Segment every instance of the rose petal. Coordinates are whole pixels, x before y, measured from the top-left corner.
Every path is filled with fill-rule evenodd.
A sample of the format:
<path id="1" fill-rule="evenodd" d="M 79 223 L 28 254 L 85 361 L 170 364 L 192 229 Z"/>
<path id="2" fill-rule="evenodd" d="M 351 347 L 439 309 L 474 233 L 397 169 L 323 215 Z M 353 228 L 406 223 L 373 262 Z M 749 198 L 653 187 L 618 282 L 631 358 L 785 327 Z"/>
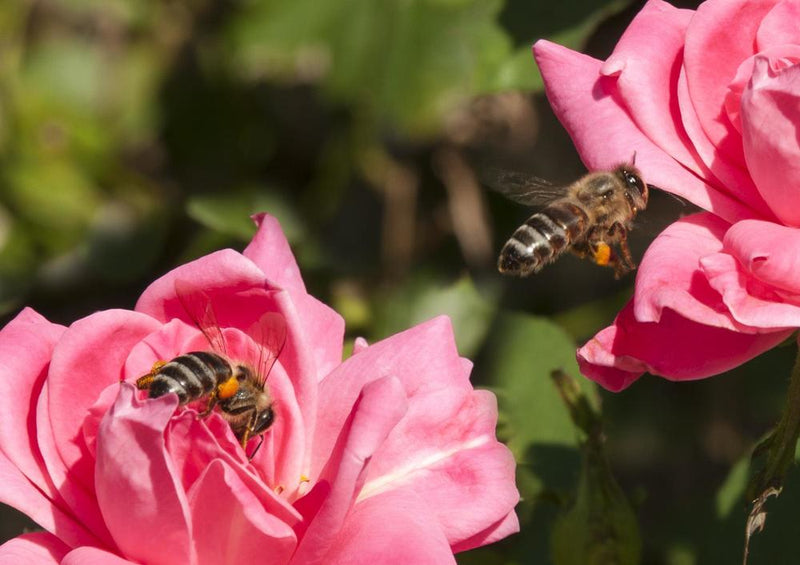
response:
<path id="1" fill-rule="evenodd" d="M 239 481 L 246 485 L 262 506 L 273 516 L 292 527 L 302 520 L 300 514 L 285 500 L 286 496 L 280 496 L 261 480 L 251 464 L 245 457 L 230 429 L 230 425 L 218 415 L 213 414 L 202 421 L 193 410 L 186 410 L 172 418 L 168 424 L 166 438 L 168 451 L 180 483 L 187 489 L 191 488 L 213 461 L 218 460 L 237 473 Z M 259 452 L 265 449 L 264 445 Z"/>
<path id="2" fill-rule="evenodd" d="M 743 130 L 741 115 L 742 97 L 751 80 L 755 67 L 756 58 L 766 57 L 770 62 L 770 68 L 777 70 L 796 64 L 800 61 L 800 45 L 775 45 L 743 61 L 740 65 L 734 78 L 729 86 L 725 101 L 725 106 L 727 114 L 733 125 L 741 134 Z M 747 150 L 745 145 L 745 157 L 747 160 Z"/>
<path id="3" fill-rule="evenodd" d="M 127 560 L 104 550 L 92 547 L 80 547 L 67 554 L 60 565 L 137 565 L 136 563 Z"/>
<path id="4" fill-rule="evenodd" d="M 353 505 L 365 478 L 365 466 L 392 429 L 403 416 L 407 408 L 403 388 L 400 382 L 391 376 L 370 383 L 365 386 L 350 414 L 347 423 L 343 426 L 336 445 L 330 455 L 329 462 L 316 481 L 327 494 L 312 517 L 308 516 L 310 522 L 299 544 L 291 563 L 309 565 L 319 563 L 328 563 L 325 556 L 337 538 L 345 520 Z"/>
<path id="5" fill-rule="evenodd" d="M 721 153 L 705 131 L 693 105 L 685 67 L 682 66 L 678 80 L 676 93 L 683 127 L 701 159 L 710 172 L 709 182 L 723 193 L 728 194 L 750 207 L 753 215 L 768 219 L 774 219 L 774 215 L 758 191 L 745 168 L 744 162 L 731 162 L 726 155 Z M 730 99 L 733 94 L 729 91 L 724 102 L 726 117 L 732 114 L 728 106 L 734 102 Z M 738 126 L 731 125 L 738 134 Z"/>
<path id="6" fill-rule="evenodd" d="M 797 24 L 800 19 L 800 4 L 793 0 L 788 1 L 783 0 L 777 2 L 763 18 L 759 24 L 756 39 L 756 51 L 764 51 L 774 46 L 800 45 L 800 28 Z"/>
<path id="7" fill-rule="evenodd" d="M 760 191 L 775 213 L 785 225 L 800 226 L 800 192 L 796 189 L 800 181 L 800 148 L 797 137 L 797 125 L 800 121 L 800 93 L 797 86 L 800 76 L 800 64 L 776 71 L 771 68 L 770 60 L 765 57 L 756 57 L 753 76 L 742 97 L 741 115 L 744 145 L 748 168 Z"/>
<path id="8" fill-rule="evenodd" d="M 520 531 L 520 527 L 519 520 L 515 512 L 511 511 L 501 519 L 484 530 L 456 544 L 452 545 L 452 550 L 456 553 L 487 545 L 498 541 Z"/>
<path id="9" fill-rule="evenodd" d="M 112 543 L 94 497 L 94 470 L 93 459 L 86 445 L 83 426 L 91 408 L 107 387 L 116 386 L 122 377 L 125 358 L 134 344 L 159 327 L 158 322 L 145 315 L 123 310 L 111 310 L 96 313 L 74 323 L 63 335 L 54 350 L 48 376 L 37 406 L 37 430 L 39 445 L 49 473 L 65 501 L 85 526 L 108 545 Z"/>
<path id="10" fill-rule="evenodd" d="M 408 397 L 449 388 L 466 391 L 470 390 L 469 373 L 465 373 L 455 345 L 451 322 L 447 317 L 441 316 L 374 344 L 348 359 L 319 384 L 319 416 L 314 433 L 314 454 L 310 468 L 312 476 L 318 474 L 326 462 L 341 429 L 362 389 L 366 383 L 391 375 L 400 379 Z"/>
<path id="11" fill-rule="evenodd" d="M 54 346 L 66 328 L 51 323 L 30 308 L 26 308 L 0 331 L 0 378 L 9 390 L 13 388 L 14 394 L 0 394 L 0 451 L 39 489 L 51 500 L 57 500 L 59 496 L 47 472 L 37 444 L 36 431 L 36 404 L 45 379 Z"/>
<path id="12" fill-rule="evenodd" d="M 784 291 L 790 295 L 800 295 L 800 283 L 798 279 L 798 251 L 800 243 L 800 230 L 767 222 L 751 220 L 735 224 L 726 234 L 724 241 L 724 248 L 726 252 L 736 257 L 743 267 L 761 281 L 780 291 Z"/>
<path id="13" fill-rule="evenodd" d="M 80 519 L 75 517 L 71 510 L 60 501 L 56 502 L 48 498 L 25 477 L 14 464 L 7 460 L 4 456 L 0 455 L 0 484 L 4 485 L 0 492 L 0 502 L 15 508 L 24 513 L 42 527 L 58 536 L 62 540 L 71 545 L 89 544 L 100 545 L 101 541 L 86 530 Z"/>
<path id="14" fill-rule="evenodd" d="M 645 254 L 637 273 L 634 304 L 635 318 L 641 322 L 658 322 L 665 308 L 671 309 L 683 317 L 701 324 L 750 333 L 757 333 L 757 329 L 741 323 L 731 316 L 718 292 L 708 284 L 699 262 L 702 257 L 720 252 L 723 246 L 722 239 L 729 225 L 712 214 L 701 213 L 683 218 L 670 225 L 652 243 Z"/>
<path id="15" fill-rule="evenodd" d="M 97 439 L 96 494 L 104 519 L 122 555 L 132 560 L 152 564 L 197 563 L 191 536 L 190 509 L 175 469 L 167 454 L 164 441 L 164 429 L 178 403 L 174 394 L 139 402 L 135 397 L 135 387 L 121 382 L 119 396 L 102 421 Z M 157 532 L 157 544 L 154 540 L 153 532 Z"/>
<path id="16" fill-rule="evenodd" d="M 232 469 L 219 460 L 212 460 L 188 495 L 192 511 L 193 536 L 197 550 L 199 564 L 215 565 L 255 563 L 263 561 L 265 556 L 269 556 L 269 561 L 276 563 L 287 563 L 297 543 L 293 530 L 263 507 L 248 486 L 243 483 Z"/>
<path id="17" fill-rule="evenodd" d="M 366 482 L 359 496 L 359 502 L 388 490 L 413 491 L 425 501 L 431 515 L 435 516 L 451 545 L 457 545 L 506 517 L 520 499 L 514 484 L 515 462 L 509 450 L 495 439 L 497 409 L 495 395 L 485 391 L 466 392 L 448 389 L 425 395 L 416 395 L 410 398 L 408 412 L 370 461 Z"/>
<path id="18" fill-rule="evenodd" d="M 294 294 L 307 294 L 305 286 L 298 266 L 279 223 L 276 218 L 265 213 L 253 215 L 253 219 L 258 227 L 257 232 L 242 254 L 255 263 L 269 280 L 277 286 L 287 290 Z"/>
<path id="19" fill-rule="evenodd" d="M 748 325 L 771 330 L 800 327 L 800 306 L 784 302 L 775 289 L 762 283 L 747 273 L 733 256 L 725 253 L 720 253 L 702 258 L 701 263 L 704 272 L 710 283 L 722 296 L 727 308 L 737 320 Z"/>
<path id="20" fill-rule="evenodd" d="M 572 139 L 582 159 L 590 170 L 609 169 L 631 158 L 636 152 L 636 165 L 646 172 L 646 181 L 678 195 L 732 222 L 755 216 L 754 212 L 732 198 L 709 185 L 686 169 L 659 148 L 640 131 L 622 106 L 616 93 L 616 82 L 614 78 L 600 76 L 601 61 L 543 40 L 534 44 L 534 53 L 544 79 L 548 98 L 554 111 Z"/>
<path id="21" fill-rule="evenodd" d="M 242 254 L 259 266 L 269 281 L 275 286 L 289 291 L 293 302 L 303 326 L 308 343 L 314 346 L 309 348 L 315 356 L 320 377 L 325 375 L 341 362 L 344 330 L 344 320 L 339 314 L 307 293 L 294 257 L 277 220 L 273 217 L 266 214 L 259 214 L 253 217 L 259 228 L 254 238 Z"/>
<path id="22" fill-rule="evenodd" d="M 69 547 L 53 535 L 45 532 L 35 532 L 21 535 L 8 541 L 0 546 L 0 563 L 19 565 L 42 565 L 51 564 L 58 565 L 69 550 Z"/>
<path id="23" fill-rule="evenodd" d="M 642 323 L 633 318 L 633 306 L 630 302 L 618 315 L 613 325 L 601 331 L 577 352 L 578 361 L 582 373 L 609 390 L 616 392 L 627 387 L 643 373 L 648 372 L 678 381 L 703 378 L 724 372 L 741 364 L 777 345 L 791 334 L 792 330 L 761 334 L 747 334 L 699 324 L 682 317 L 668 309 L 663 311 L 658 323 Z M 670 344 L 666 350 L 664 344 Z"/>
<path id="24" fill-rule="evenodd" d="M 230 249 L 224 249 L 180 266 L 161 277 L 148 286 L 137 301 L 135 310 L 149 315 L 164 322 L 176 317 L 191 322 L 176 295 L 176 281 L 182 281 L 197 289 L 202 289 L 214 303 L 217 314 L 228 314 L 235 315 L 242 312 L 242 309 L 228 309 L 217 304 L 217 296 L 229 296 L 241 292 L 257 289 L 261 290 L 265 288 L 266 281 L 263 273 L 253 262 L 242 255 Z M 222 326 L 233 326 L 244 330 L 247 326 L 227 322 Z M 245 308 L 244 313 L 250 312 Z"/>
<path id="25" fill-rule="evenodd" d="M 278 450 L 275 454 L 274 463 L 275 480 L 293 491 L 301 476 L 309 472 L 311 450 L 308 444 L 310 430 L 314 429 L 318 407 L 318 382 L 321 376 L 317 371 L 317 365 L 310 353 L 316 345 L 314 341 L 308 341 L 320 336 L 306 330 L 314 325 L 309 319 L 306 325 L 301 318 L 288 292 L 284 291 L 276 294 L 276 299 L 287 320 L 289 331 L 286 344 L 281 352 L 279 360 L 287 378 L 282 379 L 280 375 L 270 376 L 267 385 L 288 402 L 282 404 L 278 401 L 276 410 L 282 410 L 284 420 L 268 438 Z M 325 343 L 327 338 L 321 336 L 320 343 Z M 341 359 L 341 348 L 338 353 Z"/>
<path id="26" fill-rule="evenodd" d="M 396 491 L 388 491 L 358 503 L 349 515 L 333 546 L 324 558 L 325 565 L 370 565 L 381 563 L 434 564 L 439 565 L 456 564 L 452 550 L 439 526 L 420 497 L 413 493 L 403 493 Z"/>
<path id="27" fill-rule="evenodd" d="M 660 0 L 649 0 L 632 21 L 617 44 L 613 53 L 602 66 L 600 72 L 604 76 L 615 77 L 620 99 L 641 131 L 661 149 L 699 176 L 704 176 L 706 169 L 690 142 L 681 124 L 679 107 L 675 95 L 682 57 L 685 31 L 694 11 L 678 9 Z"/>
<path id="28" fill-rule="evenodd" d="M 86 454 L 82 439 L 81 430 L 86 411 L 92 406 L 102 390 L 109 386 L 117 383 L 124 377 L 123 370 L 126 358 L 134 345 L 159 328 L 160 324 L 148 316 L 124 310 L 108 310 L 93 314 L 74 323 L 64 334 L 54 350 L 47 383 L 49 395 L 49 420 L 56 438 L 58 450 L 65 464 L 70 470 L 72 480 L 82 480 L 85 476 L 83 470 L 89 462 L 79 462 Z M 76 386 L 76 379 L 80 379 L 80 386 Z M 91 484 L 91 478 L 83 484 Z"/>
<path id="29" fill-rule="evenodd" d="M 775 3 L 775 0 L 708 0 L 699 6 L 687 30 L 684 54 L 688 91 L 699 121 L 712 143 L 727 160 L 744 168 L 744 157 L 740 136 L 727 118 L 724 105 L 728 85 L 735 76 L 740 62 L 752 55 L 759 24 Z"/>

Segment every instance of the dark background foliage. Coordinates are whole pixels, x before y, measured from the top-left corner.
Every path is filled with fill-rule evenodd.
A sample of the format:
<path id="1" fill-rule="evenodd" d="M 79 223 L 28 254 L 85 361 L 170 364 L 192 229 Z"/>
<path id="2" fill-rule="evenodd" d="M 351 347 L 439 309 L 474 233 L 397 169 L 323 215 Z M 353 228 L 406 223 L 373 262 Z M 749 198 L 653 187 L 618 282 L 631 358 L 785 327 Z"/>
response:
<path id="1" fill-rule="evenodd" d="M 147 283 L 176 265 L 227 245 L 241 250 L 254 231 L 248 215 L 266 210 L 280 219 L 311 291 L 346 317 L 349 341 L 361 334 L 374 341 L 443 311 L 453 318 L 461 353 L 475 360 L 474 382 L 497 392 L 501 406 L 499 433 L 519 459 L 521 533 L 499 544 L 458 556 L 462 564 L 582 563 L 551 554 L 550 536 L 574 496 L 581 465 L 578 433 L 547 375 L 558 366 L 577 376 L 574 347 L 608 323 L 632 292 L 632 276 L 616 282 L 610 271 L 568 257 L 527 281 L 504 279 L 494 270 L 496 251 L 528 212 L 485 190 L 477 180 L 485 167 L 509 167 L 565 183 L 585 172 L 569 140 L 549 109 L 529 46 L 542 36 L 604 59 L 641 4 L 627 1 L 441 0 L 11 0 L 0 3 L 0 314 L 5 322 L 27 303 L 54 321 L 66 324 L 97 309 L 132 306 Z M 643 563 L 678 565 L 739 562 L 745 513 L 741 495 L 750 447 L 778 417 L 794 349 L 783 346 L 722 377 L 680 385 L 647 376 L 623 394 L 605 394 L 579 379 L 587 394 L 599 394 L 604 412 L 607 458 L 640 523 Z M 784 550 L 799 526 L 788 514 L 800 485 L 790 483 L 764 533 L 755 540 L 752 563 L 793 563 Z M 658 193 L 653 198 L 632 245 L 638 258 L 659 229 L 692 209 Z M 0 542 L 36 525 L 6 507 L 0 526 Z"/>

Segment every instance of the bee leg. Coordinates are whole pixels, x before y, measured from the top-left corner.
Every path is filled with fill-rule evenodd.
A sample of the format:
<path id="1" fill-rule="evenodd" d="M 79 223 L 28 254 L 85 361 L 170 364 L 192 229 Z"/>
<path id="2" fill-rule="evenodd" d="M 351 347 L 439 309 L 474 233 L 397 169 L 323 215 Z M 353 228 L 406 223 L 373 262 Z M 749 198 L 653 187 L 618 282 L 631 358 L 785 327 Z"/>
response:
<path id="1" fill-rule="evenodd" d="M 627 241 L 628 230 L 620 223 L 618 222 L 613 224 L 609 230 L 609 236 L 617 240 L 622 260 L 628 271 L 636 268 L 636 264 L 633 259 Z"/>
<path id="2" fill-rule="evenodd" d="M 210 414 L 217 403 L 219 398 L 217 388 L 209 395 L 208 403 L 205 409 L 197 415 L 200 418 L 205 418 Z"/>
<path id="3" fill-rule="evenodd" d="M 152 383 L 156 376 L 163 366 L 167 364 L 167 361 L 155 361 L 149 373 L 141 377 L 136 380 L 136 385 L 138 389 L 143 390 L 149 389 Z"/>
<path id="4" fill-rule="evenodd" d="M 245 449 L 248 442 L 252 434 L 253 427 L 255 422 L 255 413 L 249 420 L 247 425 L 244 430 L 240 439 L 240 443 L 243 449 Z"/>
<path id="5" fill-rule="evenodd" d="M 207 407 L 203 412 L 199 414 L 200 418 L 207 416 L 213 409 L 219 400 L 225 400 L 233 396 L 238 390 L 239 383 L 237 377 L 233 376 L 217 386 L 210 395 Z"/>

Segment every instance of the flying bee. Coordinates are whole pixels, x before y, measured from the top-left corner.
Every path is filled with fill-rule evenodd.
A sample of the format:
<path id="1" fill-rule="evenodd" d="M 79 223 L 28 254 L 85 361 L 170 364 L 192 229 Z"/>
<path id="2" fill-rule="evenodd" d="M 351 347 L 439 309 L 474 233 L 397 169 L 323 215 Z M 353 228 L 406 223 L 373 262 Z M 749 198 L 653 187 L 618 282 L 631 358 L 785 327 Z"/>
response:
<path id="1" fill-rule="evenodd" d="M 502 248 L 498 261 L 498 268 L 501 273 L 519 276 L 527 276 L 537 272 L 568 250 L 579 257 L 592 259 L 596 264 L 613 268 L 616 279 L 636 268 L 627 243 L 627 236 L 633 225 L 633 220 L 637 213 L 646 207 L 648 200 L 648 185 L 642 180 L 640 172 L 631 164 L 622 164 L 612 170 L 589 173 L 567 187 L 556 187 L 538 178 L 511 172 L 496 172 L 490 184 L 510 199 L 526 205 L 542 205 L 542 196 L 549 196 L 545 207 L 531 216 L 516 230 Z"/>
<path id="2" fill-rule="evenodd" d="M 284 345 L 286 336 L 286 323 L 282 315 L 270 311 L 263 315 L 248 333 L 258 341 L 258 361 L 256 365 L 231 359 L 226 350 L 225 340 L 207 295 L 196 290 L 191 292 L 179 280 L 176 284 L 176 292 L 184 309 L 193 323 L 203 333 L 212 351 L 191 351 L 167 361 L 156 362 L 149 373 L 137 379 L 136 386 L 142 390 L 147 390 L 150 399 L 175 392 L 181 406 L 197 400 L 207 399 L 207 404 L 199 417 L 207 417 L 217 406 L 244 449 L 249 439 L 263 434 L 275 421 L 273 402 L 266 386 L 267 378 Z"/>

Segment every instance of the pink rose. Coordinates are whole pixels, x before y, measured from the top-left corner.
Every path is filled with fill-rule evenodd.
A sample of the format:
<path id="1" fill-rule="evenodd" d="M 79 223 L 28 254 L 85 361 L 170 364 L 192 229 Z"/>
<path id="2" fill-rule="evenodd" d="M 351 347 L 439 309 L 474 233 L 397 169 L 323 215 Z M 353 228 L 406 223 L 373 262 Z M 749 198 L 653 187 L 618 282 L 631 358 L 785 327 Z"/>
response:
<path id="1" fill-rule="evenodd" d="M 800 147 L 797 130 L 800 118 L 800 3 L 796 1 L 756 0 L 708 0 L 695 11 L 679 9 L 659 0 L 650 0 L 630 25 L 605 63 L 542 40 L 533 47 L 552 105 L 589 169 L 607 169 L 635 154 L 647 182 L 673 192 L 710 211 L 686 217 L 669 226 L 649 247 L 637 272 L 635 296 L 613 323 L 578 351 L 582 372 L 608 389 L 620 391 L 646 372 L 677 380 L 699 379 L 725 371 L 784 341 L 800 323 Z"/>
<path id="2" fill-rule="evenodd" d="M 452 553 L 489 543 L 519 530 L 513 508 L 518 500 L 512 455 L 495 437 L 496 407 L 492 393 L 474 390 L 469 382 L 470 362 L 458 356 L 448 318 L 438 318 L 370 346 L 359 339 L 353 355 L 342 363 L 343 320 L 307 293 L 293 257 L 275 219 L 263 215 L 256 236 L 243 253 L 223 250 L 178 268 L 150 285 L 133 310 L 98 311 L 64 329 L 27 308 L 0 332 L 0 376 L 10 394 L 0 395 L 0 501 L 24 511 L 47 531 L 20 536 L 0 547 L 0 562 L 86 564 L 349 563 L 455 563 Z M 201 420 L 194 409 L 178 408 L 174 394 L 151 399 L 131 384 L 158 362 L 208 345 L 176 298 L 175 280 L 189 281 L 209 296 L 228 343 L 244 352 L 254 344 L 247 330 L 265 311 L 281 312 L 287 323 L 287 341 L 266 383 L 275 403 L 276 418 L 254 460 L 249 461 L 227 422 L 216 412 Z"/>

